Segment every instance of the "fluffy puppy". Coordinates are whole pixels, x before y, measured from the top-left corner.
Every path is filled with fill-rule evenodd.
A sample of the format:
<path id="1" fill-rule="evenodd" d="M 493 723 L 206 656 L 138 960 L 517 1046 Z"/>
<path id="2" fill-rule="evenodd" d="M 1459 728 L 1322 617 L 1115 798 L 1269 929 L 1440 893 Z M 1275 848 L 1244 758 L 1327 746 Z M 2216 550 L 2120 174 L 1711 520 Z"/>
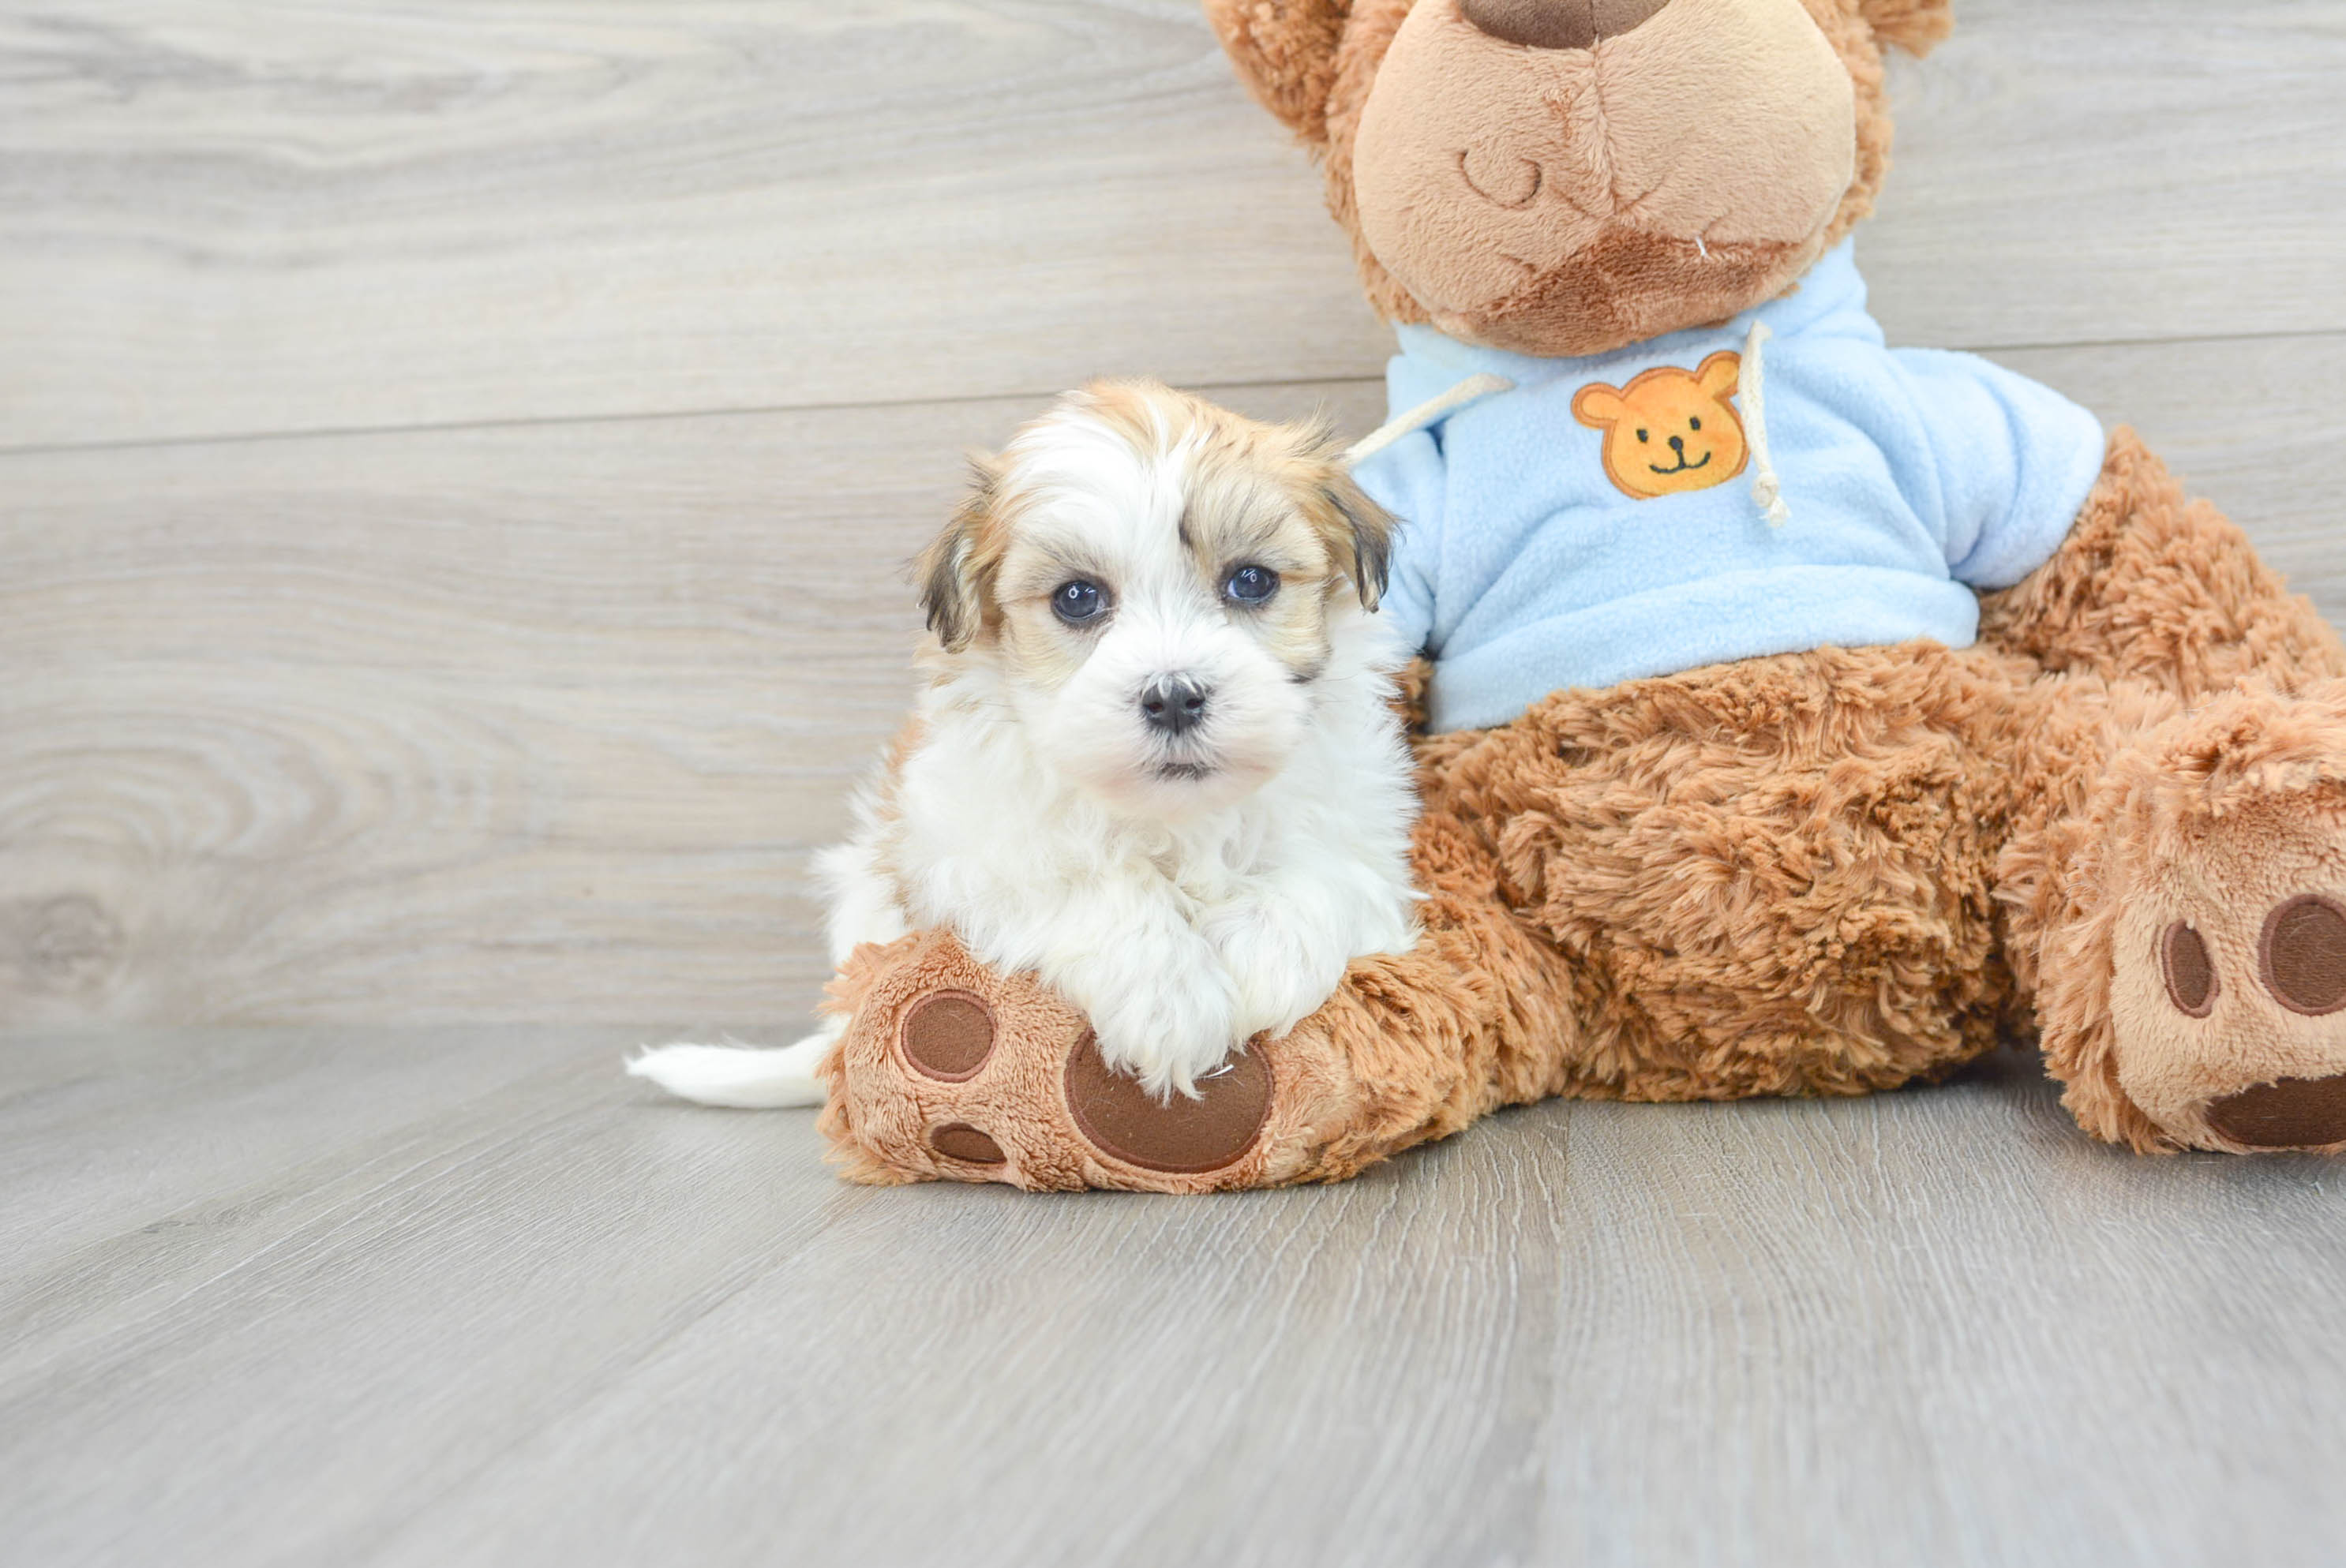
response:
<path id="1" fill-rule="evenodd" d="M 917 565 L 933 644 L 917 714 L 882 772 L 857 799 L 853 836 L 817 862 L 831 893 L 831 956 L 942 924 L 993 968 L 1032 972 L 1088 1014 L 1105 1058 L 1162 1096 L 1183 1093 L 1259 1032 L 1279 1036 L 1330 997 L 1354 956 L 1405 951 L 1417 936 L 1406 850 L 1416 801 L 1392 695 L 1401 654 L 1376 616 L 1393 521 L 1357 489 L 1325 429 L 1261 424 L 1150 382 L 1099 382 L 1066 397 L 978 467 L 972 491 Z M 674 1045 L 639 1056 L 629 1069 L 702 1103 L 771 1105 L 820 1102 L 814 1066 L 845 1026 L 840 1022 L 780 1052 Z"/>

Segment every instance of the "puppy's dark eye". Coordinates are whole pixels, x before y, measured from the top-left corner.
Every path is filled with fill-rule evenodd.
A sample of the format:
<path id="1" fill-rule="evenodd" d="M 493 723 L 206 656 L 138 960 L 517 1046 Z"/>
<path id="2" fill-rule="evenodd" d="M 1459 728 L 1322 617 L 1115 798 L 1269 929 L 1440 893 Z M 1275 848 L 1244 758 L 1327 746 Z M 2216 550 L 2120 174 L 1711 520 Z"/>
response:
<path id="1" fill-rule="evenodd" d="M 1689 427 L 1691 431 L 1698 433 L 1703 428 L 1699 417 L 1694 417 L 1689 419 Z"/>
<path id="2" fill-rule="evenodd" d="M 1229 599 L 1245 606 L 1259 606 L 1271 597 L 1280 585 L 1278 574 L 1268 568 L 1254 565 L 1243 565 L 1234 569 L 1225 581 L 1223 591 Z"/>
<path id="3" fill-rule="evenodd" d="M 1639 429 L 1637 433 L 1637 439 L 1642 443 L 1648 443 L 1649 439 L 1648 430 Z"/>
<path id="4" fill-rule="evenodd" d="M 1054 591 L 1051 599 L 1052 607 L 1060 619 L 1067 624 L 1078 626 L 1088 624 L 1101 616 L 1108 603 L 1107 593 L 1098 583 L 1079 579 L 1066 583 Z"/>

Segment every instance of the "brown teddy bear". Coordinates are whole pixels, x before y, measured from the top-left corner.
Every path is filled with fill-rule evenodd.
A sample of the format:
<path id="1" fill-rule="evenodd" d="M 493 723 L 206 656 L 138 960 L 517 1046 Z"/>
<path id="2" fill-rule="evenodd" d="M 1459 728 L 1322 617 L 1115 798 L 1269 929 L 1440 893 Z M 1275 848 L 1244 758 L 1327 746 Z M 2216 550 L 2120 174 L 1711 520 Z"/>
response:
<path id="1" fill-rule="evenodd" d="M 1372 301 L 1402 333 L 1395 406 L 1476 371 L 1511 389 L 1409 429 L 1362 477 L 1425 541 L 1393 596 L 1433 656 L 1416 744 L 1425 811 L 1414 842 L 1426 939 L 1409 955 L 1358 962 L 1336 998 L 1282 1041 L 1259 1042 L 1195 1098 L 1160 1105 L 1103 1067 L 1079 1015 L 1023 978 L 987 973 L 941 932 L 861 952 L 833 990 L 853 1022 L 828 1064 L 824 1128 L 851 1176 L 1195 1190 L 1336 1178 L 1506 1105 L 1561 1095 L 1649 1102 L 1864 1093 L 1936 1076 L 2032 1027 L 2083 1128 L 2142 1152 L 2346 1146 L 2346 652 L 2212 506 L 2190 500 L 2138 441 L 1979 361 L 1883 349 L 1843 243 L 1880 188 L 1891 138 L 1882 51 L 1923 52 L 1948 29 L 1944 0 L 1206 0 L 1248 86 L 1319 158 Z"/>

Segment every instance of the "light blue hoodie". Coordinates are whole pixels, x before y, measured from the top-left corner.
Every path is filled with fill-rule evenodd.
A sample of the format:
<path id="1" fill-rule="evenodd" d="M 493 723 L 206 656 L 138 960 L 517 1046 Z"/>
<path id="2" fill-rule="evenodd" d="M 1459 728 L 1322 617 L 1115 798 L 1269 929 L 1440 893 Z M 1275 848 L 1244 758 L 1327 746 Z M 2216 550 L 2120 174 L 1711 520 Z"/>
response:
<path id="1" fill-rule="evenodd" d="M 1928 638 L 1959 648 L 1976 640 L 1979 590 L 2012 585 L 2051 556 L 2067 533 L 2101 470 L 2106 441 L 2096 418 L 2058 394 L 1970 354 L 1886 348 L 1847 241 L 1819 261 L 1795 291 L 1719 327 L 1688 330 L 1596 358 L 1543 359 L 1464 345 L 1427 328 L 1403 326 L 1387 382 L 1396 417 L 1486 372 L 1515 383 L 1366 459 L 1357 474 L 1365 490 L 1404 521 L 1385 607 L 1406 640 L 1435 658 L 1429 717 L 1438 730 L 1501 725 L 1556 688 L 1604 687 L 1754 656 Z M 1742 389 L 1707 407 L 1695 380 L 1720 354 L 1739 357 Z M 1765 451 L 1754 425 L 1749 359 L 1754 321 L 1772 332 L 1761 351 Z M 1780 484 L 1786 521 L 1770 524 L 1752 484 L 1770 467 Z M 1678 484 L 1708 485 L 1640 499 L 1633 491 Z"/>

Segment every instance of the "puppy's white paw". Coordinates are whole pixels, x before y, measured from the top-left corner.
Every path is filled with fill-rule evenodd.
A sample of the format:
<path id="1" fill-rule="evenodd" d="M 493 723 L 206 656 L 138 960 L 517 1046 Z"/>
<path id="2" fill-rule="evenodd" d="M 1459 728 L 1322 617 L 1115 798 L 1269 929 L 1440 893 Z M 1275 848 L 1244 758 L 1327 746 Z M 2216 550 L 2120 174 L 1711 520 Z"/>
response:
<path id="1" fill-rule="evenodd" d="M 1155 1096 L 1165 1101 L 1176 1094 L 1195 1098 L 1197 1079 L 1219 1065 L 1243 1037 L 1234 1030 L 1234 995 L 1227 977 L 1209 971 L 1188 977 L 1188 983 L 1142 986 L 1088 1010 L 1103 1059 L 1110 1067 L 1134 1076 Z"/>
<path id="2" fill-rule="evenodd" d="M 1266 1031 L 1278 1039 L 1326 1003 L 1341 983 L 1346 965 L 1340 952 L 1321 952 L 1262 911 L 1229 915 L 1214 923 L 1209 936 L 1236 987 L 1235 1031 L 1241 1039 Z"/>

